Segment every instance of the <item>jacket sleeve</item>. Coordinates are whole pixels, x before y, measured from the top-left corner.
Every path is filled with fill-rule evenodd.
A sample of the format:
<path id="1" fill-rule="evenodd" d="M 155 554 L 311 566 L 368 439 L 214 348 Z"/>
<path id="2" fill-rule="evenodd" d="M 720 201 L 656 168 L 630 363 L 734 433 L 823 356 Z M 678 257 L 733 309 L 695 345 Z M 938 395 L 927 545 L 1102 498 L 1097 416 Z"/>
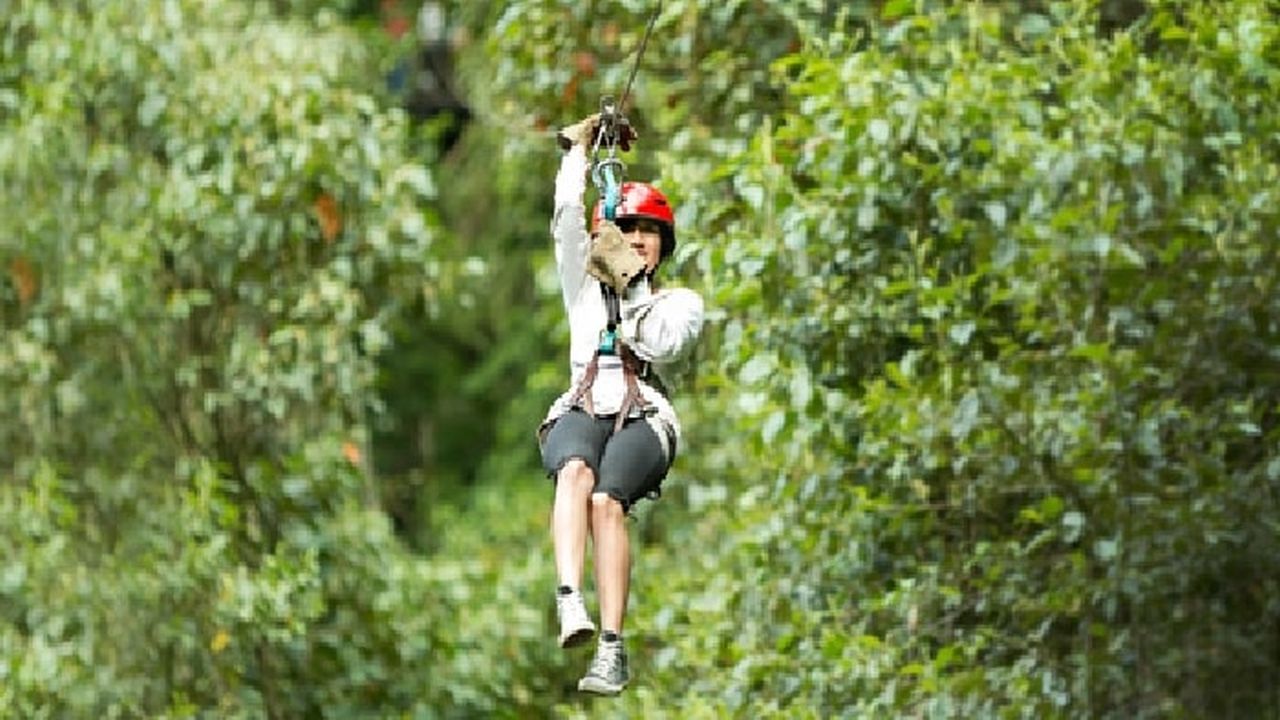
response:
<path id="1" fill-rule="evenodd" d="M 704 319 L 704 305 L 701 297 L 691 290 L 680 288 L 660 291 L 645 302 L 637 306 L 631 318 L 624 318 L 623 332 L 632 348 L 641 359 L 659 364 L 668 364 L 677 360 L 691 348 L 701 332 Z"/>
<path id="2" fill-rule="evenodd" d="M 587 281 L 586 265 L 589 247 L 589 235 L 586 228 L 584 198 L 587 168 L 586 150 L 580 145 L 574 145 L 562 158 L 556 177 L 554 211 L 551 227 L 551 231 L 555 244 L 555 256 L 560 277 L 564 302 L 567 309 L 571 307 Z"/>

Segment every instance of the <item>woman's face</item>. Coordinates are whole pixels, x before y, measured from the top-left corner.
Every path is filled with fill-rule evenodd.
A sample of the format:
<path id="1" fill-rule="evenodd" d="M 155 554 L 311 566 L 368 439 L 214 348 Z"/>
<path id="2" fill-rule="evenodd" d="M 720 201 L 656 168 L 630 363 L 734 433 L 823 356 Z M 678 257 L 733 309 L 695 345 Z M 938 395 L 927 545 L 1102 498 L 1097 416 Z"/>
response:
<path id="1" fill-rule="evenodd" d="M 657 266 L 661 258 L 661 234 L 663 226 L 661 222 L 647 218 L 621 218 L 616 223 L 630 245 L 644 261 L 646 272 L 652 272 Z"/>

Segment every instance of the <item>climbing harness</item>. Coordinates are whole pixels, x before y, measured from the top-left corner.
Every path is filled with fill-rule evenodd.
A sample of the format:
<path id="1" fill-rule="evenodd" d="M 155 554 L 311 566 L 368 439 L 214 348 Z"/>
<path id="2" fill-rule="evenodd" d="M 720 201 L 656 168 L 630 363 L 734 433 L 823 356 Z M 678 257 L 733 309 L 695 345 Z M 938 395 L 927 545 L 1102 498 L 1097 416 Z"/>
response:
<path id="1" fill-rule="evenodd" d="M 614 432 L 620 430 L 625 421 L 630 415 L 633 408 L 647 409 L 639 388 L 638 379 L 644 378 L 662 392 L 666 392 L 660 383 L 655 383 L 657 376 L 650 373 L 650 364 L 640 359 L 626 343 L 617 343 L 614 353 L 619 357 L 623 373 L 625 392 L 615 419 Z M 589 415 L 595 416 L 591 390 L 599 370 L 599 359 L 604 353 L 598 350 L 586 367 L 582 377 L 569 398 L 569 407 L 580 407 Z"/>

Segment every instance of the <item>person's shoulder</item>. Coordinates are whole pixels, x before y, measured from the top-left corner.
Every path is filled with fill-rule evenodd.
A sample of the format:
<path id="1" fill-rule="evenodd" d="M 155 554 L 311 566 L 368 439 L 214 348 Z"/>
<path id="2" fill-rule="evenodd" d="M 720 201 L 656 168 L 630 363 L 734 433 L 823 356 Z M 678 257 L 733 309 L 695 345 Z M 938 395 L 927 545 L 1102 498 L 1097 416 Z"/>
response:
<path id="1" fill-rule="evenodd" d="M 685 300 L 701 300 L 701 296 L 695 291 L 686 287 L 663 287 L 654 292 L 657 297 Z"/>
<path id="2" fill-rule="evenodd" d="M 665 287 L 658 290 L 655 294 L 655 300 L 661 301 L 665 303 L 674 303 L 692 309 L 701 310 L 703 306 L 703 301 L 701 295 L 689 288 L 683 287 Z"/>

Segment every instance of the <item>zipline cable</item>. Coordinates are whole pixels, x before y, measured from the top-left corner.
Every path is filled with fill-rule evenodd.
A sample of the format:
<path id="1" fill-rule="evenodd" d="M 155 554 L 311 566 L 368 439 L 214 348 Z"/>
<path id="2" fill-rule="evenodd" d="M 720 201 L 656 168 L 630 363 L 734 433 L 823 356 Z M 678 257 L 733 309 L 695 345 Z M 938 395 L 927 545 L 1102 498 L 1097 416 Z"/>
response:
<path id="1" fill-rule="evenodd" d="M 658 0 L 649 20 L 626 86 L 620 103 L 618 107 L 620 114 L 625 110 L 626 103 L 629 98 L 633 83 L 636 76 L 649 39 L 661 11 L 662 1 Z"/>

